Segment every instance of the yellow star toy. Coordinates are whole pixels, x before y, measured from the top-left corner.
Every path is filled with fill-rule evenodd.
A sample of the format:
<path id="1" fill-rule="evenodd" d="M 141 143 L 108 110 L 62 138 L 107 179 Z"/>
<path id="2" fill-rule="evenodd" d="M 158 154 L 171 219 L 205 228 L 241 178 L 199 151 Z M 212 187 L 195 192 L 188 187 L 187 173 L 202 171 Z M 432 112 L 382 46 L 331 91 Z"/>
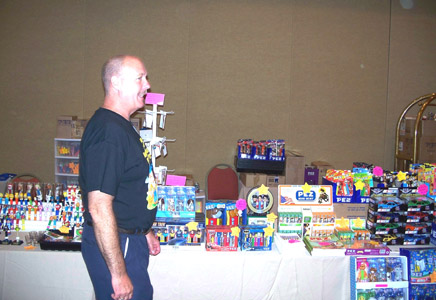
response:
<path id="1" fill-rule="evenodd" d="M 397 175 L 398 182 L 399 181 L 404 181 L 406 178 L 407 173 L 400 171 L 399 171 Z"/>
<path id="2" fill-rule="evenodd" d="M 187 226 L 189 231 L 196 231 L 198 226 L 198 222 L 190 222 L 185 225 Z"/>
<path id="3" fill-rule="evenodd" d="M 340 217 L 342 218 L 338 220 L 336 220 L 336 224 L 338 225 L 339 229 L 345 229 L 349 228 L 349 219 L 344 219 L 344 217 Z"/>
<path id="4" fill-rule="evenodd" d="M 359 180 L 354 184 L 356 188 L 356 192 L 358 190 L 362 190 L 365 185 L 362 181 L 363 180 Z"/>
<path id="5" fill-rule="evenodd" d="M 310 187 L 312 186 L 306 183 L 308 182 L 305 182 L 305 183 L 302 187 L 304 193 L 306 194 L 310 193 L 312 187 Z"/>
<path id="6" fill-rule="evenodd" d="M 257 189 L 260 196 L 261 195 L 267 195 L 268 193 L 269 187 L 267 187 L 263 184 Z"/>
<path id="7" fill-rule="evenodd" d="M 68 229 L 70 228 L 64 225 L 61 225 L 63 226 L 59 228 L 59 231 L 64 234 L 68 234 L 70 229 Z"/>
<path id="8" fill-rule="evenodd" d="M 270 222 L 274 222 L 277 218 L 277 214 L 276 216 L 273 212 L 269 214 L 267 214 L 267 221 Z"/>
<path id="9" fill-rule="evenodd" d="M 361 219 L 360 218 L 359 216 L 358 218 L 354 220 L 354 224 L 356 228 L 365 228 L 364 223 L 365 221 Z"/>
<path id="10" fill-rule="evenodd" d="M 263 228 L 263 229 L 265 233 L 265 237 L 271 237 L 274 231 L 274 229 L 272 227 L 268 226 L 269 227 Z"/>
<path id="11" fill-rule="evenodd" d="M 238 227 L 232 227 L 231 230 L 232 231 L 231 235 L 235 237 L 239 237 L 240 232 L 240 228 Z"/>

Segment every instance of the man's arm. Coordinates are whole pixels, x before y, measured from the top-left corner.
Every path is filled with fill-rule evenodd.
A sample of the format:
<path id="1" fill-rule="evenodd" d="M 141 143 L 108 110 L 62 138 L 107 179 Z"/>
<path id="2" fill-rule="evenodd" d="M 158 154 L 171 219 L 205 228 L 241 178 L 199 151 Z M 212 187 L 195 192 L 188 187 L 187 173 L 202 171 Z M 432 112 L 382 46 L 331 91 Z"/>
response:
<path id="1" fill-rule="evenodd" d="M 88 203 L 89 211 L 92 217 L 93 227 L 98 245 L 107 265 L 112 277 L 112 286 L 114 290 L 113 299 L 131 299 L 133 292 L 133 286 L 127 273 L 123 256 L 120 247 L 117 224 L 113 210 L 112 205 L 114 197 L 105 193 L 98 191 L 93 191 L 88 194 Z"/>

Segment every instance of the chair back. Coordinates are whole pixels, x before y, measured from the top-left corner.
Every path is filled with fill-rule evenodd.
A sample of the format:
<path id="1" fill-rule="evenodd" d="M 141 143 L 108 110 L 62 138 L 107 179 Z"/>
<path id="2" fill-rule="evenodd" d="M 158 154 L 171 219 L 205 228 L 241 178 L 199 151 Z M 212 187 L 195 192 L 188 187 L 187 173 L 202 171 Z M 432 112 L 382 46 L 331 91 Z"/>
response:
<path id="1" fill-rule="evenodd" d="M 206 200 L 238 200 L 239 194 L 239 180 L 236 172 L 230 165 L 224 164 L 218 164 L 210 169 L 206 177 Z"/>

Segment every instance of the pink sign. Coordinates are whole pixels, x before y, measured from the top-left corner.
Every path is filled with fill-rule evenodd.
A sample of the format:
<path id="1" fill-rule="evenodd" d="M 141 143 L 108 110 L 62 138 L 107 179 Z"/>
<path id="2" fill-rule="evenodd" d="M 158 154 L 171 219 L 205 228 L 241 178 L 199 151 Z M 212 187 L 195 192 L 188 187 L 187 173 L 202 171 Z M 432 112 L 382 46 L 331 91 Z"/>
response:
<path id="1" fill-rule="evenodd" d="M 418 193 L 421 195 L 427 195 L 428 191 L 429 190 L 427 185 L 426 184 L 422 184 L 418 186 Z"/>
<path id="2" fill-rule="evenodd" d="M 164 103 L 165 94 L 153 93 L 147 93 L 145 101 L 146 104 L 152 104 L 163 105 Z"/>
<path id="3" fill-rule="evenodd" d="M 236 207 L 238 210 L 242 210 L 246 209 L 247 205 L 246 200 L 241 198 L 242 199 L 237 200 L 236 203 Z"/>
<path id="4" fill-rule="evenodd" d="M 186 180 L 186 176 L 171 175 L 167 175 L 166 180 L 166 185 L 169 186 L 185 186 Z"/>
<path id="5" fill-rule="evenodd" d="M 384 176 L 383 175 L 383 169 L 381 167 L 377 166 L 375 167 L 374 167 L 373 171 L 373 175 L 374 175 L 378 177 Z"/>

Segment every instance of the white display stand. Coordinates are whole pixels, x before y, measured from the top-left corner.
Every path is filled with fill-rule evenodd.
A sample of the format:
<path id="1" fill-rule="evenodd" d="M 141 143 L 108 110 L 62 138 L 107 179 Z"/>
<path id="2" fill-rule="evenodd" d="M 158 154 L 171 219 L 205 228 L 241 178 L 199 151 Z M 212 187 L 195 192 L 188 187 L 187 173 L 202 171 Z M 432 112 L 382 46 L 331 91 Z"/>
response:
<path id="1" fill-rule="evenodd" d="M 158 111 L 158 106 L 164 106 L 164 95 L 162 94 L 148 93 L 146 99 L 146 104 L 152 105 L 153 109 L 151 110 L 139 111 L 139 113 L 145 114 L 145 119 L 143 127 L 150 128 L 148 129 L 143 129 L 140 131 L 140 135 L 147 147 L 151 155 L 152 159 L 152 163 L 157 180 L 159 185 L 163 184 L 165 176 L 167 171 L 166 167 L 156 167 L 156 159 L 160 156 L 166 156 L 166 142 L 174 142 L 176 139 L 168 139 L 165 137 L 158 137 L 157 134 L 157 117 L 159 114 L 161 118 L 160 123 L 160 127 L 163 128 L 164 127 L 166 115 L 174 114 L 174 112 Z M 151 128 L 152 134 L 148 134 Z"/>

